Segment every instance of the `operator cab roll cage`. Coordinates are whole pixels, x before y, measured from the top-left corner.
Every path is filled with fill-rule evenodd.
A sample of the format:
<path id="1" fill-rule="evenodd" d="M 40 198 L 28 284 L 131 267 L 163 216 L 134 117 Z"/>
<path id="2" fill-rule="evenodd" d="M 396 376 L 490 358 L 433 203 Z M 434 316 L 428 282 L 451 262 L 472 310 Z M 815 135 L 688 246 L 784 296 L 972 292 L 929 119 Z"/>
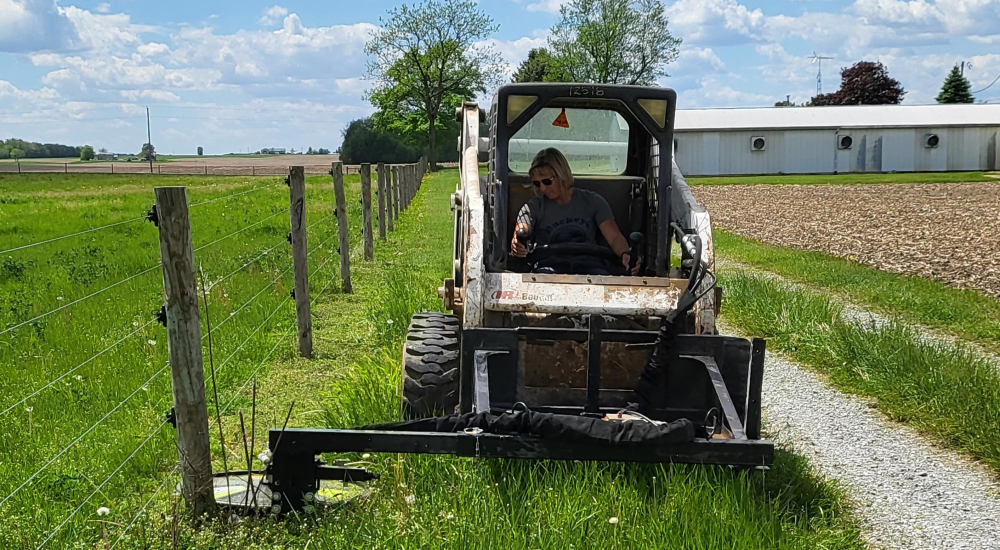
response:
<path id="1" fill-rule="evenodd" d="M 671 240 L 671 178 L 673 131 L 673 119 L 676 107 L 676 93 L 669 89 L 619 85 L 580 85 L 526 83 L 506 85 L 499 89 L 489 121 L 493 128 L 491 132 L 491 154 L 484 192 L 492 226 L 487 228 L 487 265 L 489 271 L 501 272 L 506 269 L 511 237 L 509 203 L 512 176 L 509 167 L 510 139 L 544 108 L 577 108 L 615 111 L 626 120 L 630 128 L 626 169 L 623 178 L 645 177 L 651 185 L 647 192 L 650 205 L 643 224 L 644 240 L 647 244 L 646 254 L 653 276 L 668 277 Z"/>

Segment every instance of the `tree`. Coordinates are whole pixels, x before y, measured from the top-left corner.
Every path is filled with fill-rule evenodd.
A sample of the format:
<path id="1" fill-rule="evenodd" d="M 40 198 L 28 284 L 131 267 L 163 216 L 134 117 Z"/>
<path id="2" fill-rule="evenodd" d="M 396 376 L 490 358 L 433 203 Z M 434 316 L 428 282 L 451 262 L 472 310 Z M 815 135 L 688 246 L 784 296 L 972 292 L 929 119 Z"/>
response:
<path id="1" fill-rule="evenodd" d="M 20 159 L 23 153 L 19 150 L 21 149 L 14 148 L 12 149 L 11 149 L 9 153 L 10 157 L 16 160 Z"/>
<path id="2" fill-rule="evenodd" d="M 155 149 L 153 145 L 149 143 L 145 143 L 142 147 L 140 155 L 141 160 L 148 161 L 152 159 L 155 160 Z"/>
<path id="3" fill-rule="evenodd" d="M 429 148 L 428 161 L 432 170 L 436 170 L 437 130 L 439 125 L 452 118 L 452 112 L 464 101 L 499 83 L 503 68 L 500 57 L 491 47 L 482 45 L 498 28 L 490 17 L 484 14 L 475 0 L 427 0 L 419 5 L 411 6 L 404 4 L 389 11 L 387 19 L 380 18 L 381 28 L 373 32 L 364 50 L 369 55 L 368 76 L 375 84 L 367 96 L 378 111 L 373 119 L 376 129 L 406 135 L 411 143 L 419 143 L 425 135 Z"/>
<path id="4" fill-rule="evenodd" d="M 971 92 L 971 87 L 970 83 L 964 76 L 956 64 L 944 81 L 942 88 L 935 100 L 939 103 L 947 104 L 956 103 L 974 103 L 974 98 Z"/>
<path id="5" fill-rule="evenodd" d="M 523 61 L 513 76 L 512 81 L 516 83 L 527 82 L 567 82 L 571 80 L 562 69 L 547 48 L 536 48 L 529 51 L 528 57 Z"/>
<path id="6" fill-rule="evenodd" d="M 85 161 L 89 161 L 95 159 L 95 152 L 93 147 L 89 145 L 86 145 L 81 148 L 80 156 L 80 160 Z"/>
<path id="7" fill-rule="evenodd" d="M 850 67 L 841 70 L 841 86 L 839 90 L 831 94 L 821 94 L 812 98 L 809 104 L 813 106 L 830 105 L 866 105 L 899 104 L 906 93 L 898 81 L 890 77 L 885 66 L 880 62 L 861 61 Z"/>
<path id="8" fill-rule="evenodd" d="M 673 37 L 668 29 L 668 23 L 661 0 L 571 0 L 560 8 L 561 19 L 552 29 L 549 45 L 558 65 L 572 81 L 616 84 L 651 85 L 660 77 L 668 75 L 664 67 L 677 58 L 681 40 Z"/>
<path id="9" fill-rule="evenodd" d="M 414 162 L 421 156 L 418 149 L 407 145 L 402 137 L 390 132 L 384 132 L 377 129 L 371 117 L 352 121 L 343 132 L 344 140 L 339 152 L 342 161 L 348 164 L 373 163 L 381 162 L 392 163 L 409 163 Z"/>
<path id="10" fill-rule="evenodd" d="M 197 149 L 197 155 L 199 156 L 203 156 L 204 151 L 202 146 L 198 146 Z"/>

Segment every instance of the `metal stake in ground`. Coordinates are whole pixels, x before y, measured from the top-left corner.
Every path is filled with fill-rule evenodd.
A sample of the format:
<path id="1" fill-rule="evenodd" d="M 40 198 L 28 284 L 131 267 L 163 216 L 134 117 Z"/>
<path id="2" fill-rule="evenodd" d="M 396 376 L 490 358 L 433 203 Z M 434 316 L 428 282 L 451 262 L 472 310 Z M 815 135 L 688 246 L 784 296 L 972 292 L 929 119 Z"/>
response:
<path id="1" fill-rule="evenodd" d="M 350 266 L 349 262 L 350 250 L 346 204 L 343 181 L 343 164 L 339 162 L 333 162 L 331 172 L 333 179 L 339 235 L 339 251 L 341 262 L 342 290 L 345 293 L 353 293 L 350 275 Z"/>
<path id="2" fill-rule="evenodd" d="M 367 163 L 360 164 L 360 171 L 362 199 L 364 254 L 365 260 L 373 260 L 374 248 L 374 242 L 372 218 L 371 175 L 371 166 Z"/>
<path id="3" fill-rule="evenodd" d="M 177 433 L 177 446 L 179 451 L 182 476 L 182 493 L 196 516 L 212 512 L 216 509 L 213 487 L 208 418 L 203 369 L 198 298 L 194 268 L 194 257 L 185 187 L 157 187 L 155 193 L 158 219 L 167 324 L 168 345 Z"/>
<path id="4" fill-rule="evenodd" d="M 312 357 L 313 345 L 308 276 L 308 257 L 306 227 L 304 170 L 301 166 L 289 167 L 290 212 L 294 277 L 294 297 L 296 305 L 298 336 L 298 346 L 300 356 L 308 358 Z"/>
<path id="5" fill-rule="evenodd" d="M 386 184 L 387 180 L 386 167 L 383 162 L 379 162 L 377 166 L 377 203 L 379 236 L 380 240 L 386 240 Z"/>

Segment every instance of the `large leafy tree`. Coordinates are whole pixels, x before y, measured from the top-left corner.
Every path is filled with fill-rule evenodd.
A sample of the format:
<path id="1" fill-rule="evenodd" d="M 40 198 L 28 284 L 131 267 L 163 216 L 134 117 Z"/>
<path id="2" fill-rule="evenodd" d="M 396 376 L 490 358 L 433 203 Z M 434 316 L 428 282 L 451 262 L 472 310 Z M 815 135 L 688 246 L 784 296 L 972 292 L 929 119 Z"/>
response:
<path id="1" fill-rule="evenodd" d="M 498 28 L 490 17 L 479 9 L 477 2 L 470 0 L 426 0 L 421 4 L 412 6 L 405 4 L 390 10 L 386 18 L 380 19 L 382 27 L 373 33 L 365 48 L 369 56 L 368 77 L 375 84 L 367 96 L 378 111 L 373 119 L 377 129 L 401 133 L 417 143 L 425 136 L 428 147 L 428 160 L 432 169 L 436 169 L 438 127 L 453 119 L 454 109 L 464 101 L 499 83 L 503 68 L 500 57 L 491 47 L 482 45 Z"/>
<path id="2" fill-rule="evenodd" d="M 971 87 L 970 83 L 961 72 L 958 66 L 954 66 L 944 82 L 941 90 L 935 100 L 939 103 L 974 103 L 974 98 L 971 92 Z"/>
<path id="3" fill-rule="evenodd" d="M 821 94 L 812 98 L 809 104 L 813 106 L 830 105 L 866 105 L 899 104 L 906 93 L 898 81 L 890 77 L 886 68 L 881 62 L 861 61 L 852 66 L 841 70 L 841 86 L 838 91 L 827 94 Z"/>
<path id="4" fill-rule="evenodd" d="M 569 76 L 563 71 L 558 62 L 546 48 L 537 48 L 529 51 L 528 57 L 523 61 L 513 76 L 512 81 L 517 83 L 526 82 L 563 82 L 570 81 Z"/>
<path id="5" fill-rule="evenodd" d="M 553 27 L 549 46 L 560 67 L 572 81 L 616 84 L 649 85 L 661 76 L 667 76 L 666 65 L 676 59 L 681 40 L 671 35 L 662 0 L 571 0 L 560 9 L 561 20 Z"/>
<path id="6" fill-rule="evenodd" d="M 144 161 L 148 161 L 151 159 L 155 159 L 155 147 L 149 143 L 145 143 L 142 147 L 140 154 L 140 158 Z"/>
<path id="7" fill-rule="evenodd" d="M 80 160 L 85 161 L 89 161 L 95 159 L 95 152 L 93 147 L 89 145 L 85 145 L 81 148 L 80 155 Z"/>

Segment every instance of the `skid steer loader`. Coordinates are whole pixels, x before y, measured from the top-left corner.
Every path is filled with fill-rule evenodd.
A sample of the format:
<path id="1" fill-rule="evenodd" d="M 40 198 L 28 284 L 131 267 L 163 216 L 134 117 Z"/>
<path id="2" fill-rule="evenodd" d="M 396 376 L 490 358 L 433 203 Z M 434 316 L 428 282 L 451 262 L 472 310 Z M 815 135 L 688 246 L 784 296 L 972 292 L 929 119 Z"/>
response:
<path id="1" fill-rule="evenodd" d="M 774 446 L 760 435 L 764 341 L 719 336 L 714 325 L 722 294 L 715 285 L 712 231 L 709 213 L 694 198 L 673 160 L 674 91 L 655 87 L 570 84 L 510 84 L 499 89 L 487 116 L 475 103 L 465 103 L 456 114 L 460 126 L 460 180 L 450 203 L 455 214 L 453 272 L 438 291 L 448 313 L 421 312 L 413 316 L 403 351 L 401 405 L 410 421 L 348 430 L 272 430 L 272 478 L 283 484 L 288 508 L 297 508 L 322 479 L 362 479 L 368 474 L 317 465 L 316 455 L 323 452 L 387 452 L 453 454 L 462 456 L 702 463 L 749 467 L 770 465 Z M 537 151 L 554 146 L 568 158 L 576 185 L 606 199 L 640 269 L 632 276 L 608 246 L 573 243 L 534 244 L 523 234 L 531 251 L 524 260 L 509 255 L 517 214 L 534 193 L 528 170 Z M 534 262 L 566 253 L 605 261 L 611 275 L 533 273 Z M 487 173 L 481 177 L 479 153 L 488 153 Z M 489 126 L 489 137 L 478 135 L 483 122 Z"/>

